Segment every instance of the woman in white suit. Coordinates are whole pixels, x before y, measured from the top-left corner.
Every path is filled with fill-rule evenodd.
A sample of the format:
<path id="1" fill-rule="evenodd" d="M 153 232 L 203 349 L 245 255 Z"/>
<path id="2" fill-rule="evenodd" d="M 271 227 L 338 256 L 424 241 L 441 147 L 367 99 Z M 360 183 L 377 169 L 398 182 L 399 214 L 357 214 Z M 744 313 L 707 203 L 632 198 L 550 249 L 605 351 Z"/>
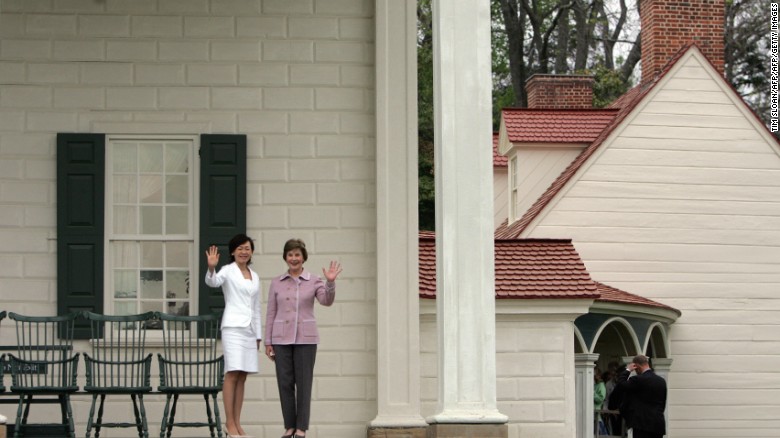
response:
<path id="1" fill-rule="evenodd" d="M 221 326 L 222 332 L 222 341 L 225 363 L 225 375 L 223 387 L 223 400 L 226 419 L 226 432 L 229 437 L 239 437 L 246 434 L 239 421 L 244 397 L 244 388 L 247 374 L 258 372 L 258 351 L 262 337 L 260 293 L 260 281 L 256 272 L 249 268 L 254 247 L 254 240 L 243 234 L 238 234 L 229 241 L 229 250 L 231 263 L 222 267 L 218 272 L 214 272 L 220 258 L 216 246 L 211 246 L 206 253 L 208 269 L 204 280 L 209 287 L 222 287 L 225 303 Z"/>

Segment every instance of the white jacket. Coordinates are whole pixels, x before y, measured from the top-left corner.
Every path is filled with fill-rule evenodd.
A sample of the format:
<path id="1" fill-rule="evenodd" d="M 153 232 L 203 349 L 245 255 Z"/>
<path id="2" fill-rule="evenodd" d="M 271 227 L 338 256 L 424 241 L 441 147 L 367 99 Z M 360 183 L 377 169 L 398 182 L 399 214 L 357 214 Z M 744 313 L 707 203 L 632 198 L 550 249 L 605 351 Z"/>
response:
<path id="1" fill-rule="evenodd" d="M 205 282 L 208 286 L 216 288 L 221 286 L 225 300 L 225 307 L 222 317 L 221 327 L 250 327 L 256 334 L 258 340 L 262 339 L 260 281 L 257 273 L 250 269 L 252 280 L 246 280 L 235 262 L 224 266 L 217 272 L 213 273 L 208 269 L 205 278 Z"/>

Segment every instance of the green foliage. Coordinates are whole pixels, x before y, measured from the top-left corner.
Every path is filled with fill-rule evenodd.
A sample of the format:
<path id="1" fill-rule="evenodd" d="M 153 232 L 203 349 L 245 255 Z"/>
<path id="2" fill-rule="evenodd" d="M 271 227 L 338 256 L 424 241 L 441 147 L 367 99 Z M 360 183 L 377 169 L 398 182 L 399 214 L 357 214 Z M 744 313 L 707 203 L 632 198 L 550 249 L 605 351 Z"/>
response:
<path id="1" fill-rule="evenodd" d="M 433 50 L 431 21 L 432 17 L 431 0 L 418 0 L 418 48 L 417 53 L 418 71 L 418 211 L 419 229 L 424 230 L 435 230 L 435 192 L 434 169 L 434 122 L 433 99 Z"/>
<path id="2" fill-rule="evenodd" d="M 630 88 L 631 84 L 623 81 L 620 74 L 619 70 L 608 69 L 603 65 L 597 65 L 592 68 L 577 72 L 579 74 L 594 75 L 594 83 L 593 92 L 594 96 L 593 105 L 596 108 L 602 108 L 606 107 L 623 94 Z"/>

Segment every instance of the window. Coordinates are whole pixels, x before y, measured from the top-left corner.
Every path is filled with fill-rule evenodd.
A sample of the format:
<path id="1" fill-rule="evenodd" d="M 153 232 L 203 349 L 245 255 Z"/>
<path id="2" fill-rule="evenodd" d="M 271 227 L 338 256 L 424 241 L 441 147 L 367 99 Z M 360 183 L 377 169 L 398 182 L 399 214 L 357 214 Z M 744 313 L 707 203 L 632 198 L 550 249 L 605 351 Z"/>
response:
<path id="1" fill-rule="evenodd" d="M 107 312 L 113 314 L 135 314 L 150 311 L 155 311 L 177 315 L 189 315 L 196 294 L 190 294 L 189 282 L 196 274 L 194 257 L 196 220 L 194 160 L 196 144 L 194 138 L 149 138 L 109 137 L 106 155 L 106 225 L 106 248 L 109 259 L 106 265 L 106 290 Z"/>
<path id="2" fill-rule="evenodd" d="M 200 273 L 205 272 L 205 258 L 199 257 L 211 244 L 218 245 L 224 254 L 229 238 L 240 232 L 246 232 L 246 136 L 231 134 L 205 134 L 198 136 L 107 136 L 103 134 L 68 133 L 57 135 L 57 310 L 60 315 L 75 311 L 123 314 L 154 310 L 169 313 L 207 314 L 220 311 L 225 305 L 221 290 L 207 287 Z M 87 323 L 78 323 L 73 336 L 78 339 L 88 339 L 91 333 Z"/>

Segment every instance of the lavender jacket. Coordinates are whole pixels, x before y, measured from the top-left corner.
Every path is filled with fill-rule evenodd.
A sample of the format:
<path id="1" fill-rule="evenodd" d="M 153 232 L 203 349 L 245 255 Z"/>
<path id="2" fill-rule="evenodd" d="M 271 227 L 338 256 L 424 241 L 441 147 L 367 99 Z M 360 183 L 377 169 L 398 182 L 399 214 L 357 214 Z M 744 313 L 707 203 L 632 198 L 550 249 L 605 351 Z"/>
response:
<path id="1" fill-rule="evenodd" d="M 286 273 L 272 280 L 269 288 L 266 319 L 265 324 L 265 345 L 318 344 L 319 340 L 318 330 L 314 314 L 314 301 L 315 297 L 323 306 L 330 306 L 335 300 L 335 283 L 328 282 L 304 270 L 297 280 Z"/>

